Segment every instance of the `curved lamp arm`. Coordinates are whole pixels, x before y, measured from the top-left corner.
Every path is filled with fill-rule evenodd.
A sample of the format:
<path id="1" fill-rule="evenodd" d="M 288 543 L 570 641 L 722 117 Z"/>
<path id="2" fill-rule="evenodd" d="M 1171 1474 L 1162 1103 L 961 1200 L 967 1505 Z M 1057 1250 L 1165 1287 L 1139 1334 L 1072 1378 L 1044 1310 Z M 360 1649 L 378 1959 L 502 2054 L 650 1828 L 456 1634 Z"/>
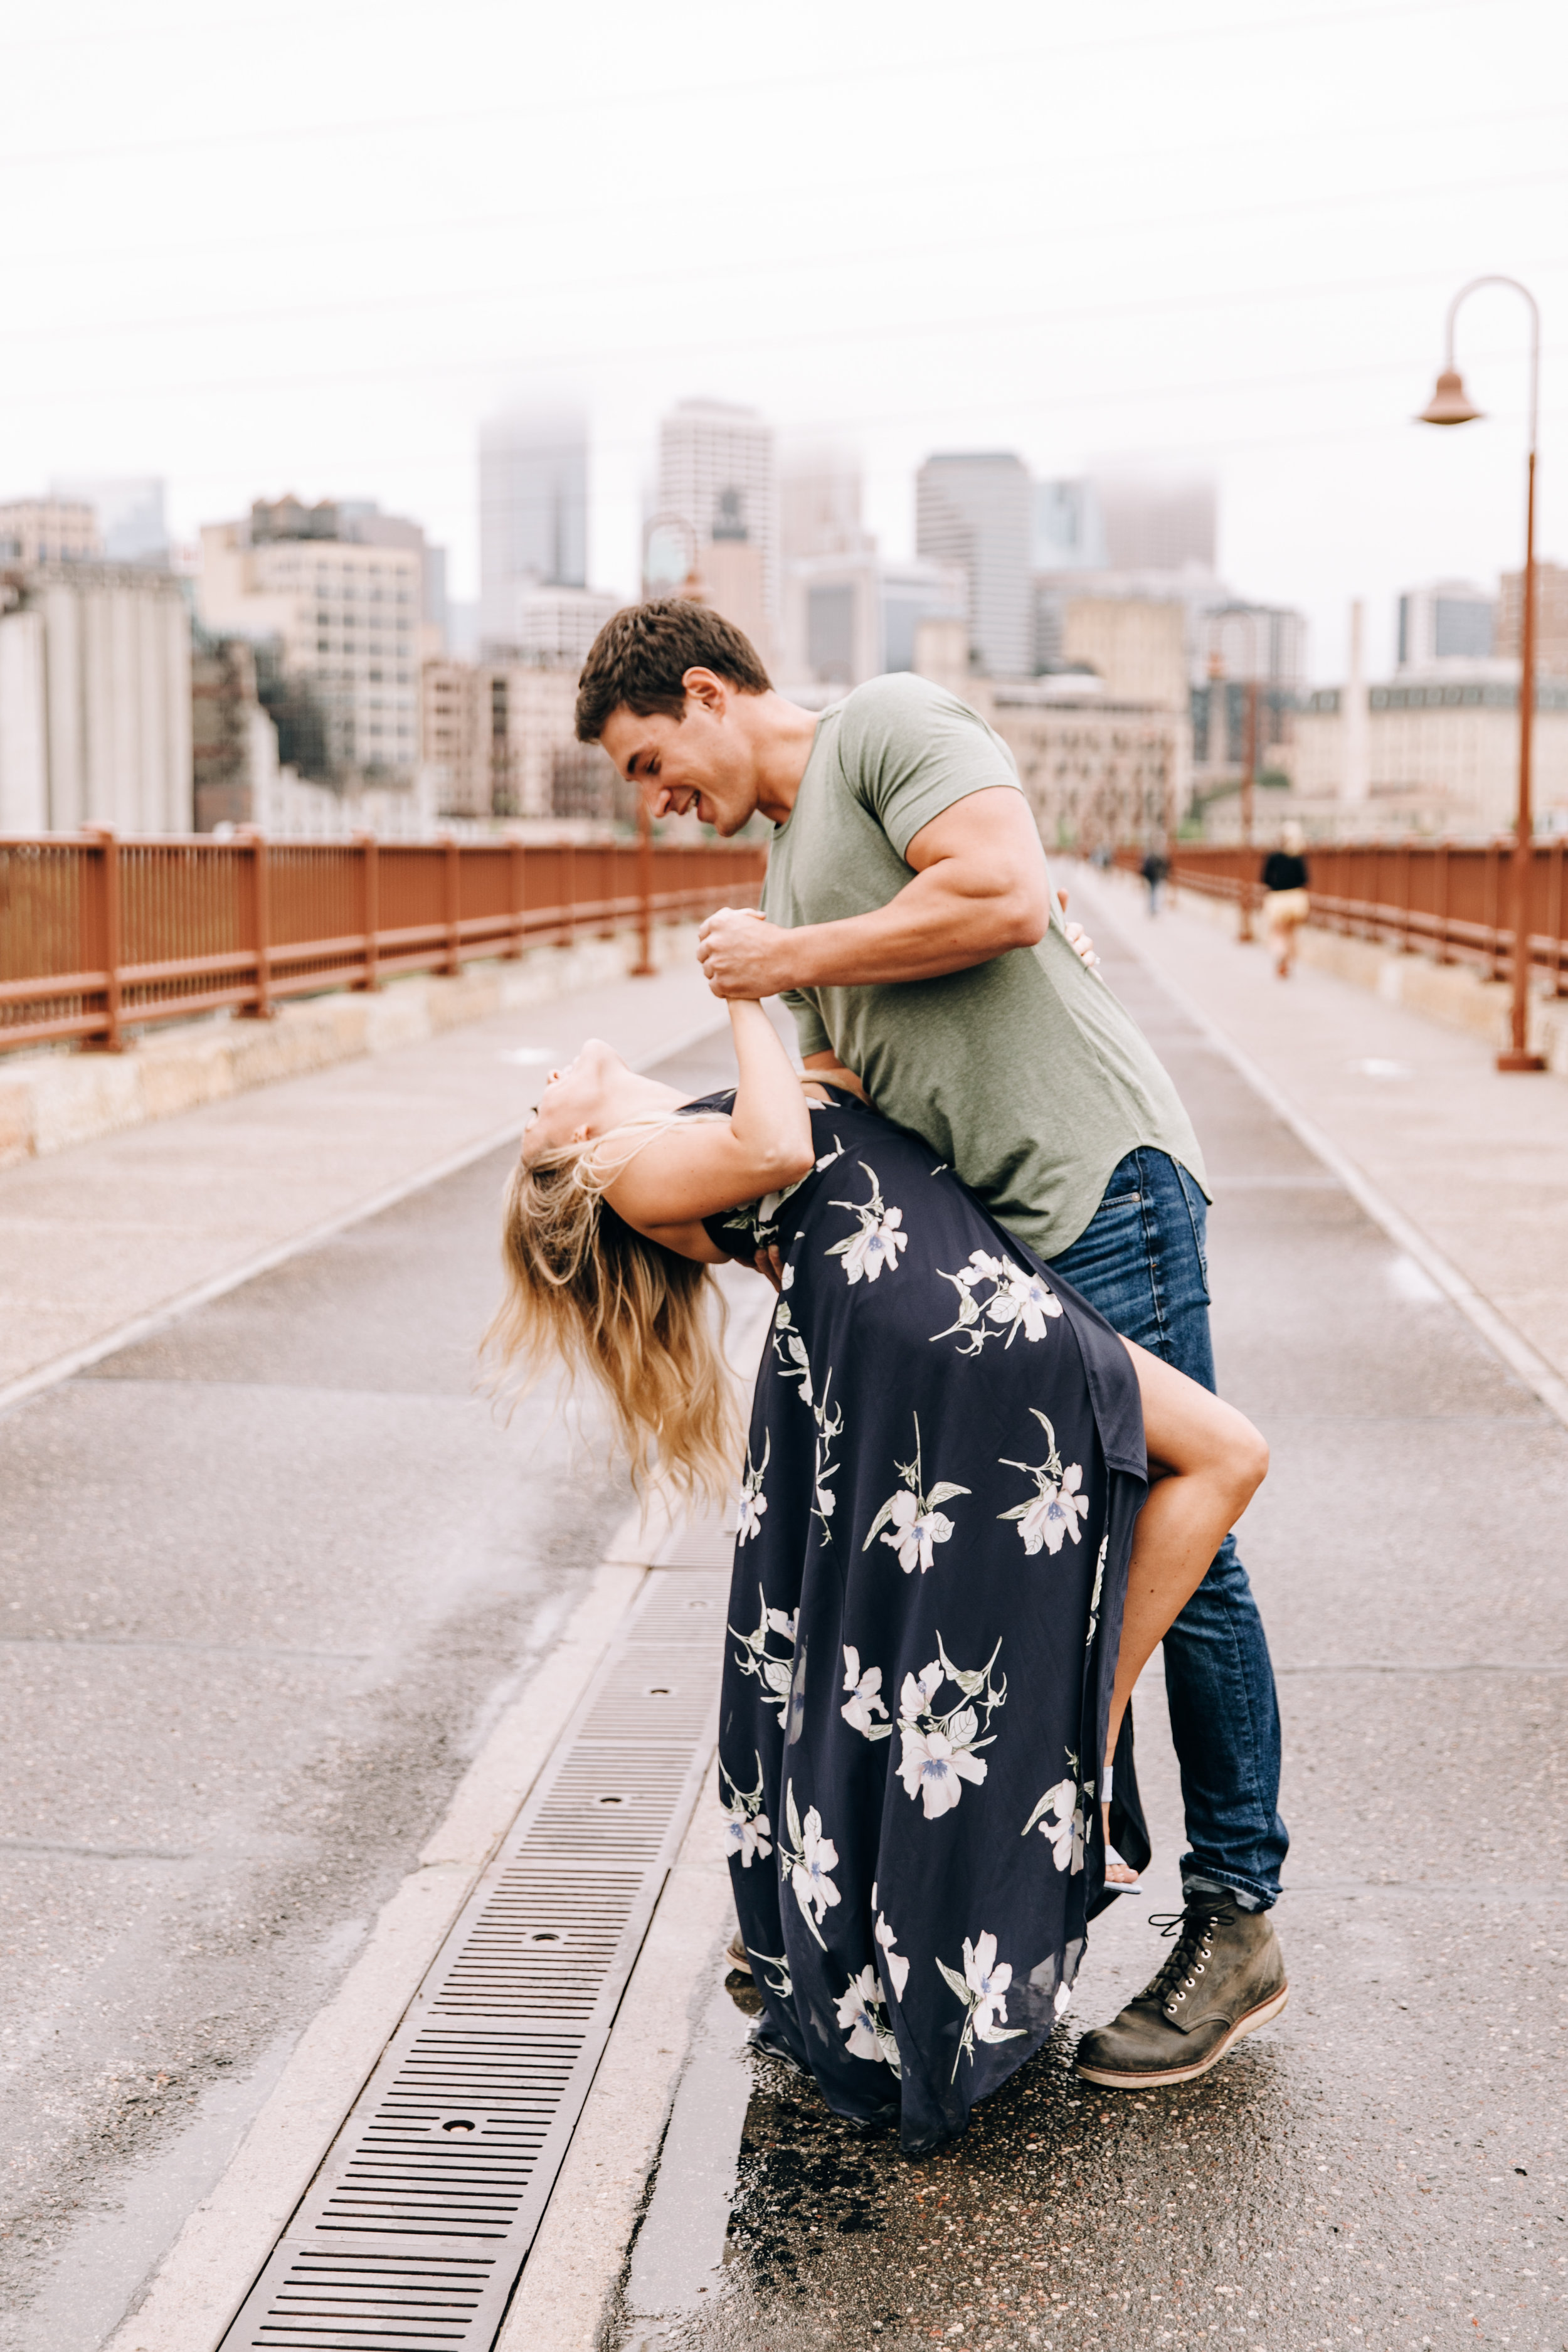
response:
<path id="1" fill-rule="evenodd" d="M 1529 446 L 1531 456 L 1536 452 L 1539 399 L 1540 350 L 1540 312 L 1534 295 L 1520 281 L 1506 275 L 1489 274 L 1476 278 L 1460 289 L 1449 304 L 1446 330 L 1446 369 L 1455 371 L 1455 335 L 1457 317 L 1461 305 L 1471 293 L 1484 288 L 1497 286 L 1509 287 L 1520 294 L 1530 308 L 1531 319 L 1531 382 L 1529 424 Z"/>

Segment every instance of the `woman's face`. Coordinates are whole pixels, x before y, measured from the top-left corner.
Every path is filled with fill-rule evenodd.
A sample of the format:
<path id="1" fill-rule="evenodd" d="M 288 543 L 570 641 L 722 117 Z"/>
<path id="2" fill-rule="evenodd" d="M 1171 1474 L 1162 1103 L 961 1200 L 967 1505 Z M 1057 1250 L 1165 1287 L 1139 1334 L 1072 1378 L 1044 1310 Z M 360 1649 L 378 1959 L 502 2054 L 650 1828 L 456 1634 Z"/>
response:
<path id="1" fill-rule="evenodd" d="M 616 1081 L 629 1075 L 627 1065 L 607 1044 L 592 1038 L 585 1041 L 575 1058 L 563 1068 L 552 1070 L 524 1133 L 523 1153 L 526 1160 L 576 1140 L 590 1139 L 614 1123 L 606 1114 L 607 1102 Z"/>

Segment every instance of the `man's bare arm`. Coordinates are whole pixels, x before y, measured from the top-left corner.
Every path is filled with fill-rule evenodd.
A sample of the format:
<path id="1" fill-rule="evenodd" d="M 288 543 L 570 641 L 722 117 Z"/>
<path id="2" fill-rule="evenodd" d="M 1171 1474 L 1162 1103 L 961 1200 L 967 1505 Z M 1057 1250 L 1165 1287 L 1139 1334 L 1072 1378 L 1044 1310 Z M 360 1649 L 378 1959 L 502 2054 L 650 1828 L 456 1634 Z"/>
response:
<path id="1" fill-rule="evenodd" d="M 1025 798 L 1015 787 L 1000 786 L 978 791 L 944 811 L 913 836 L 905 853 L 914 878 L 882 908 L 841 921 L 784 929 L 740 910 L 721 909 L 702 927 L 699 960 L 714 992 L 722 997 L 772 996 L 786 989 L 860 985 L 936 977 L 986 962 L 1013 949 L 1035 945 L 1045 934 L 1049 918 L 1049 884 L 1043 847 Z"/>

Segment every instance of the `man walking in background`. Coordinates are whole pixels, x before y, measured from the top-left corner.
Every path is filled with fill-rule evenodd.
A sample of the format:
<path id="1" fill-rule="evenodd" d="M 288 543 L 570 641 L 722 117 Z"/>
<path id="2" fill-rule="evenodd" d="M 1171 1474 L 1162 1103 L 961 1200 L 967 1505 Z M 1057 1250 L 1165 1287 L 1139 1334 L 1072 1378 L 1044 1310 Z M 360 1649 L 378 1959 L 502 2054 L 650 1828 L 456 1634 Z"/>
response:
<path id="1" fill-rule="evenodd" d="M 858 1075 L 878 1110 L 925 1137 L 999 1219 L 1093 1303 L 1118 1331 L 1214 1389 L 1204 1242 L 1206 1198 L 1199 1146 L 1170 1078 L 1118 1000 L 1077 955 L 1051 892 L 1043 848 L 1006 747 L 964 704 L 911 674 L 870 680 L 818 717 L 777 696 L 747 639 L 704 606 L 668 600 L 622 611 L 600 633 L 582 675 L 576 731 L 601 744 L 658 815 L 689 813 L 730 836 L 760 814 L 774 824 L 762 915 L 724 909 L 705 924 L 699 953 L 720 997 L 783 996 L 793 1011 L 806 1066 L 837 1064 Z M 1141 1996 L 1079 2046 L 1078 2071 L 1094 2082 L 1123 2089 L 1182 2081 L 1206 2071 L 1282 2000 L 1285 1966 L 1269 1917 L 1289 1840 L 1277 1811 L 1280 1727 L 1268 1649 L 1245 1569 L 1229 1537 L 1163 1644 L 1167 1693 L 1186 1813 L 1183 1921 L 1171 1955 Z"/>

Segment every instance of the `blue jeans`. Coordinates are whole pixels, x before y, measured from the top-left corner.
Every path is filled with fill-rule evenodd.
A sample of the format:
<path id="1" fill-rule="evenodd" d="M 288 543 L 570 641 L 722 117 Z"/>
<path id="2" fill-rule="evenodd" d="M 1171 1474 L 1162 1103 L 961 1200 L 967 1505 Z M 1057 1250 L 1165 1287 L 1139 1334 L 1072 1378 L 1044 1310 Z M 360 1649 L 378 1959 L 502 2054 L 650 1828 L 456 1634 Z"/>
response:
<path id="1" fill-rule="evenodd" d="M 1289 1837 L 1278 1810 L 1281 1733 L 1274 1677 L 1261 1618 L 1233 1537 L 1228 1535 L 1200 1585 L 1163 1638 L 1164 1672 L 1173 1738 L 1180 1768 L 1190 1852 L 1182 1858 L 1183 1884 L 1233 1889 L 1247 1909 L 1268 1907 L 1277 1900 Z M 1194 1181 L 1166 1154 L 1145 1147 L 1130 1153 L 1114 1170 L 1098 1211 L 1079 1241 L 1050 1262 L 1122 1335 L 1215 1391 L 1205 1240 L 1207 1206 Z"/>

